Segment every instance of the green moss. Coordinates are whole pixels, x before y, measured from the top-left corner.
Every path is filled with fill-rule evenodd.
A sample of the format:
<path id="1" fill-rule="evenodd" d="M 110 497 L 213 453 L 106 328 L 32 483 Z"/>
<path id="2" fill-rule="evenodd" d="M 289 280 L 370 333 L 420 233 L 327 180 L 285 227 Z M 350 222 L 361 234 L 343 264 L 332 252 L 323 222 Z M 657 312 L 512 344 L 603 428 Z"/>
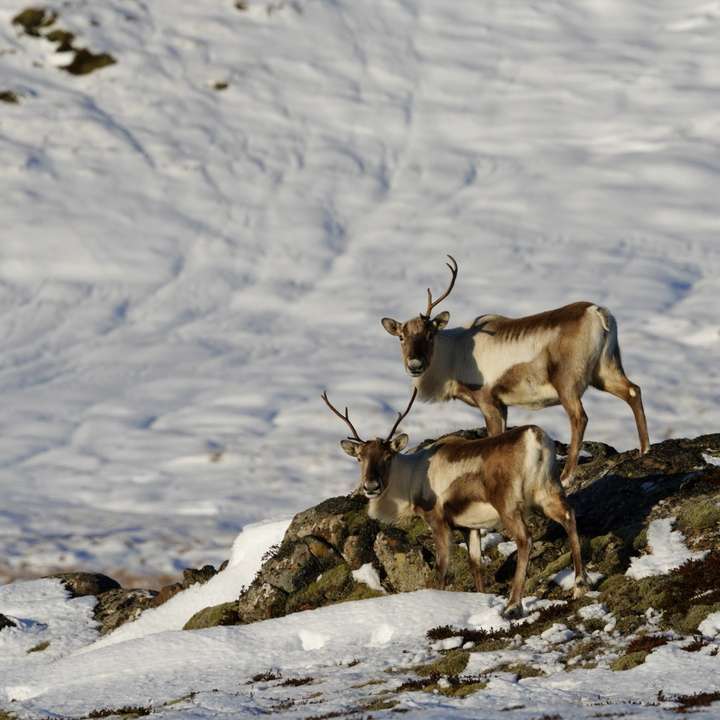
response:
<path id="1" fill-rule="evenodd" d="M 545 674 L 542 670 L 525 663 L 507 663 L 493 668 L 493 672 L 509 672 L 515 674 L 520 679 L 542 676 Z"/>
<path id="2" fill-rule="evenodd" d="M 188 620 L 183 628 L 185 630 L 194 630 L 226 625 L 234 625 L 239 623 L 238 602 L 230 602 L 214 606 L 208 607 L 196 613 Z"/>
<path id="3" fill-rule="evenodd" d="M 682 632 L 689 634 L 697 632 L 699 626 L 707 617 L 710 613 L 720 612 L 720 603 L 710 604 L 700 604 L 692 606 L 685 614 L 682 618 L 676 619 L 676 627 Z"/>
<path id="4" fill-rule="evenodd" d="M 610 667 L 614 671 L 623 671 L 631 669 L 643 663 L 649 653 L 645 651 L 639 651 L 631 653 L 622 656 L 613 662 Z"/>
<path id="5" fill-rule="evenodd" d="M 449 687 L 445 688 L 437 688 L 440 694 L 450 697 L 464 698 L 487 687 L 487 681 L 472 681 L 470 682 L 459 682 L 456 684 L 451 683 Z"/>
<path id="6" fill-rule="evenodd" d="M 369 599 L 380 597 L 382 597 L 384 593 L 378 591 L 371 588 L 364 583 L 355 583 L 353 588 L 347 596 L 343 598 L 343 601 L 351 601 Z"/>
<path id="7" fill-rule="evenodd" d="M 288 613 L 307 609 L 311 609 L 336 602 L 347 597 L 355 588 L 350 569 L 347 564 L 341 563 L 323 572 L 317 579 L 288 598 L 287 607 Z M 359 588 L 357 593 L 366 593 L 363 589 Z"/>
<path id="8" fill-rule="evenodd" d="M 716 526 L 720 521 L 720 507 L 711 502 L 698 498 L 692 498 L 683 504 L 677 513 L 677 523 L 680 528 L 684 530 L 703 530 Z"/>
<path id="9" fill-rule="evenodd" d="M 567 661 L 576 658 L 580 658 L 577 662 L 573 663 L 573 667 L 580 667 L 585 668 L 597 666 L 597 658 L 600 651 L 606 647 L 605 641 L 596 637 L 582 640 L 574 644 L 569 650 L 566 656 Z"/>
<path id="10" fill-rule="evenodd" d="M 41 652 L 47 649 L 50 645 L 49 641 L 44 641 L 30 648 L 27 653 Z"/>
<path id="11" fill-rule="evenodd" d="M 436 661 L 416 667 L 415 670 L 420 677 L 441 676 L 458 676 L 463 672 L 469 660 L 470 653 L 463 650 L 456 649 L 448 652 Z"/>
<path id="12" fill-rule="evenodd" d="M 420 542 L 423 537 L 427 539 L 431 535 L 430 530 L 426 522 L 420 516 L 412 516 L 398 525 L 406 534 L 409 541 L 414 544 Z"/>
<path id="13" fill-rule="evenodd" d="M 604 630 L 607 623 L 606 619 L 598 618 L 591 618 L 583 620 L 583 625 L 587 633 L 591 633 Z"/>
<path id="14" fill-rule="evenodd" d="M 387 695 L 382 695 L 372 700 L 368 701 L 362 706 L 362 710 L 367 712 L 387 710 L 394 708 L 398 704 L 398 700 L 387 697 Z"/>

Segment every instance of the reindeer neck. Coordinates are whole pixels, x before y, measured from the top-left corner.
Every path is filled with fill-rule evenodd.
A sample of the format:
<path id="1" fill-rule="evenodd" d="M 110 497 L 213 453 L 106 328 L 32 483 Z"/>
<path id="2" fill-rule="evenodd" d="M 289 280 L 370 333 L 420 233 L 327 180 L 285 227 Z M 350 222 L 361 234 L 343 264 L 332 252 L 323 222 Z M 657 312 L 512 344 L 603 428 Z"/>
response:
<path id="1" fill-rule="evenodd" d="M 371 499 L 368 506 L 368 516 L 386 523 L 394 523 L 413 513 L 413 504 L 412 500 L 417 480 L 416 469 L 421 453 L 411 453 L 407 455 L 397 455 L 393 458 L 390 470 L 390 477 L 387 489 L 379 498 Z"/>
<path id="2" fill-rule="evenodd" d="M 426 402 L 443 401 L 451 399 L 455 393 L 456 369 L 455 365 L 458 354 L 458 346 L 466 332 L 464 328 L 455 328 L 448 330 L 443 330 L 438 332 L 435 339 L 435 346 L 430 365 L 426 371 L 418 378 L 412 382 L 418 390 L 419 399 Z"/>

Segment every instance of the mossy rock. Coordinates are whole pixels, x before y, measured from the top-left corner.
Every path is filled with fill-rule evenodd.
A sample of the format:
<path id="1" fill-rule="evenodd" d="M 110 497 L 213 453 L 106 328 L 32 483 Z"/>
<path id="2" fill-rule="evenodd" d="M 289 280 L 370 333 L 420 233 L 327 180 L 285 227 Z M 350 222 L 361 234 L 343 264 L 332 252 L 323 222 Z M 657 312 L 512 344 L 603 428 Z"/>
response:
<path id="1" fill-rule="evenodd" d="M 3 102 L 7 104 L 18 104 L 20 100 L 19 96 L 16 92 L 9 90 L 4 91 L 0 91 L 0 102 Z"/>
<path id="2" fill-rule="evenodd" d="M 25 33 L 35 37 L 39 37 L 41 29 L 51 26 L 57 20 L 57 13 L 53 10 L 40 7 L 30 7 L 23 10 L 13 17 L 11 23 L 22 27 Z"/>
<path id="3" fill-rule="evenodd" d="M 303 610 L 312 609 L 337 602 L 347 597 L 353 589 L 354 583 L 348 564 L 342 563 L 332 568 L 324 571 L 320 576 L 307 586 L 290 595 L 287 601 L 286 610 L 289 613 Z"/>
<path id="4" fill-rule="evenodd" d="M 422 677 L 447 676 L 445 677 L 458 676 L 466 669 L 470 656 L 469 652 L 464 650 L 457 649 L 449 651 L 436 661 L 415 667 L 415 672 Z"/>
<path id="5" fill-rule="evenodd" d="M 545 674 L 542 670 L 526 663 L 506 663 L 508 664 L 503 664 L 493 669 L 494 672 L 508 672 L 516 675 L 518 679 L 523 679 L 527 678 L 544 676 Z"/>
<path id="6" fill-rule="evenodd" d="M 95 53 L 86 48 L 74 49 L 75 54 L 71 62 L 67 65 L 60 66 L 60 69 L 74 75 L 86 75 L 108 66 L 115 64 L 117 61 L 111 54 L 103 52 L 101 53 Z"/>
<path id="7" fill-rule="evenodd" d="M 713 604 L 700 604 L 692 606 L 682 617 L 675 620 L 677 628 L 682 632 L 689 634 L 693 634 L 698 632 L 699 625 L 711 614 L 716 612 L 720 612 L 720 602 Z"/>
<path id="8" fill-rule="evenodd" d="M 624 633 L 633 632 L 644 623 L 646 611 L 650 608 L 663 612 L 661 623 L 663 627 L 682 633 L 690 633 L 696 631 L 699 624 L 715 608 L 720 608 L 720 551 L 714 550 L 702 559 L 689 562 L 669 574 L 635 580 L 623 575 L 615 575 L 607 579 L 601 586 L 600 601 L 606 604 L 617 620 L 617 629 Z"/>
<path id="9" fill-rule="evenodd" d="M 631 669 L 644 663 L 649 652 L 643 651 L 638 651 L 624 655 L 612 662 L 610 666 L 613 671 L 623 671 Z"/>
<path id="10" fill-rule="evenodd" d="M 219 626 L 236 625 L 239 621 L 237 602 L 229 602 L 205 608 L 194 614 L 186 623 L 183 628 L 185 630 L 191 630 L 204 629 Z"/>
<path id="11" fill-rule="evenodd" d="M 27 650 L 27 654 L 39 652 L 43 652 L 50 647 L 50 641 L 44 641 L 35 645 Z"/>

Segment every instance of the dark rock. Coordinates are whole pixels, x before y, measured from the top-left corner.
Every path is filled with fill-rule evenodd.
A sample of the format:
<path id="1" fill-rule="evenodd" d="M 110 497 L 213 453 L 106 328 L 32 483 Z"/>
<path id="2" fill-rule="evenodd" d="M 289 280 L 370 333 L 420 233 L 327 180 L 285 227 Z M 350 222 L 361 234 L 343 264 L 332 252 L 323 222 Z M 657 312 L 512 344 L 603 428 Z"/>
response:
<path id="1" fill-rule="evenodd" d="M 286 606 L 288 593 L 266 582 L 253 582 L 249 589 L 240 596 L 237 607 L 239 622 L 244 624 L 286 615 Z"/>
<path id="2" fill-rule="evenodd" d="M 41 35 L 41 30 L 53 24 L 57 18 L 57 13 L 50 9 L 39 7 L 31 7 L 23 10 L 13 17 L 12 24 L 20 26 L 26 34 L 36 37 Z"/>
<path id="3" fill-rule="evenodd" d="M 141 589 L 118 589 L 105 592 L 98 597 L 98 602 L 94 610 L 94 616 L 100 627 L 100 634 L 104 635 L 125 623 L 136 619 L 142 611 L 152 606 L 153 598 L 158 594 L 154 591 Z"/>
<path id="4" fill-rule="evenodd" d="M 70 593 L 72 597 L 79 597 L 91 595 L 98 596 L 109 591 L 122 588 L 119 583 L 113 579 L 105 575 L 99 573 L 77 572 L 69 572 L 56 574 L 48 577 L 60 580 L 65 587 Z"/>
<path id="5" fill-rule="evenodd" d="M 0 101 L 9 104 L 19 104 L 19 96 L 16 92 L 9 90 L 4 91 L 0 91 Z"/>
<path id="6" fill-rule="evenodd" d="M 0 614 L 0 632 L 5 628 L 14 627 L 18 627 L 14 621 L 2 614 Z"/>
<path id="7" fill-rule="evenodd" d="M 151 600 L 151 607 L 157 607 L 163 604 L 180 592 L 186 589 L 183 583 L 174 583 L 163 587 L 162 587 L 155 597 Z"/>
<path id="8" fill-rule="evenodd" d="M 108 53 L 94 53 L 86 48 L 74 49 L 74 58 L 68 65 L 60 66 L 60 69 L 74 75 L 86 75 L 100 69 L 116 63 L 116 59 Z"/>
<path id="9" fill-rule="evenodd" d="M 204 584 L 219 572 L 210 564 L 204 566 L 200 569 L 188 568 L 183 571 L 183 586 L 186 588 L 194 584 Z"/>

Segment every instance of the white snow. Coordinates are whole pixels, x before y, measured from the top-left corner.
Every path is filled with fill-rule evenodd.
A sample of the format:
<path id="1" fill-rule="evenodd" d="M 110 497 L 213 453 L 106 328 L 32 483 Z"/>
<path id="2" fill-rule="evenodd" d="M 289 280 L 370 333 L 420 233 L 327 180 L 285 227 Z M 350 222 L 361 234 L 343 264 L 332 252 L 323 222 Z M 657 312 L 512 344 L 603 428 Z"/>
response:
<path id="1" fill-rule="evenodd" d="M 351 573 L 356 582 L 362 582 L 372 589 L 381 592 L 386 592 L 382 585 L 377 571 L 371 563 L 367 563 Z"/>
<path id="2" fill-rule="evenodd" d="M 708 615 L 698 627 L 699 632 L 708 637 L 714 637 L 720 634 L 720 612 L 716 612 Z"/>
<path id="3" fill-rule="evenodd" d="M 249 586 L 261 565 L 262 558 L 269 548 L 281 541 L 290 522 L 287 519 L 250 525 L 243 529 L 233 544 L 228 566 L 204 584 L 196 584 L 177 594 L 158 607 L 146 610 L 134 621 L 123 625 L 83 650 L 83 652 L 170 630 L 180 630 L 195 613 L 207 607 L 236 600 L 245 586 Z"/>
<path id="4" fill-rule="evenodd" d="M 515 541 L 504 541 L 497 544 L 497 548 L 500 554 L 506 557 L 512 554 L 517 551 L 517 546 Z"/>
<path id="5" fill-rule="evenodd" d="M 575 580 L 575 574 L 573 568 L 565 568 L 549 577 L 549 581 L 555 583 L 564 590 L 569 591 L 573 589 Z M 602 573 L 590 571 L 587 574 L 588 583 L 590 587 L 594 586 L 604 577 Z"/>
<path id="6" fill-rule="evenodd" d="M 93 641 L 98 636 L 92 612 L 96 602 L 94 597 L 69 598 L 69 594 L 58 580 L 36 580 L 0 586 L 0 612 L 14 622 L 17 627 L 7 627 L 0 631 L 0 677 L 19 665 L 32 667 L 45 664 Z M 48 647 L 41 649 L 46 642 Z"/>
<path id="7" fill-rule="evenodd" d="M 707 453 L 703 453 L 702 456 L 706 463 L 717 466 L 720 466 L 720 457 Z"/>
<path id="8" fill-rule="evenodd" d="M 113 643 L 93 642 L 96 632 L 90 616 L 94 598 L 70 599 L 57 581 L 43 580 L 0 587 L 0 610 L 24 618 L 25 627 L 0 632 L 0 648 L 8 654 L 0 675 L 0 707 L 22 717 L 82 717 L 93 711 L 141 705 L 175 718 L 190 716 L 203 720 L 223 714 L 237 718 L 269 713 L 294 719 L 312 698 L 314 714 L 345 712 L 375 698 L 380 691 L 396 688 L 417 664 L 434 659 L 438 650 L 459 647 L 459 636 L 429 646 L 423 634 L 438 623 L 487 630 L 509 626 L 499 615 L 506 599 L 491 595 L 428 590 L 341 604 L 248 625 L 193 631 L 147 629 L 144 634 L 112 635 Z M 465 674 L 490 673 L 486 689 L 465 699 L 448 699 L 421 692 L 399 693 L 399 707 L 410 717 L 447 717 L 449 712 L 458 717 L 508 718 L 508 708 L 529 707 L 540 714 L 590 718 L 600 705 L 605 712 L 657 717 L 656 695 L 661 688 L 666 695 L 720 690 L 720 657 L 709 653 L 686 653 L 671 645 L 657 649 L 643 665 L 621 674 L 602 669 L 569 671 L 561 661 L 561 646 L 573 639 L 574 632 L 557 622 L 541 634 L 517 641 L 505 651 L 471 653 Z M 544 676 L 517 681 L 517 677 L 493 669 L 521 662 L 543 670 Z M 310 678 L 311 685 L 291 689 L 278 680 L 252 681 L 253 676 L 269 671 L 277 678 Z M 551 603 L 527 598 L 525 622 L 533 622 L 539 609 Z M 51 638 L 51 646 L 45 652 L 26 654 L 26 648 L 37 638 Z M 209 583 L 196 587 L 207 604 L 217 591 Z M 583 617 L 597 617 L 605 608 L 599 605 L 580 609 Z M 260 526 L 253 531 L 258 540 L 270 541 L 270 526 Z M 41 622 L 43 626 L 33 637 L 19 637 Z M 234 552 L 235 568 L 244 564 Z M 82 644 L 84 652 L 71 652 Z"/>
<path id="9" fill-rule="evenodd" d="M 446 251 L 460 262 L 459 282 L 443 305 L 459 325 L 483 313 L 528 314 L 586 297 L 611 308 L 618 319 L 625 368 L 642 388 L 652 439 L 710 432 L 720 419 L 717 299 L 720 280 L 718 217 L 717 17 L 703 0 L 675 3 L 572 2 L 531 4 L 389 0 L 372 6 L 348 0 L 253 0 L 245 13 L 232 3 L 48 0 L 60 13 L 58 23 L 91 49 L 111 51 L 119 62 L 92 75 L 75 77 L 56 69 L 52 43 L 20 35 L 9 21 L 23 3 L 0 0 L 0 87 L 22 95 L 19 105 L 2 104 L 1 116 L 0 389 L 3 399 L 0 435 L 4 511 L 0 515 L 1 576 L 72 566 L 152 575 L 221 560 L 240 527 L 267 517 L 288 515 L 356 485 L 358 468 L 336 447 L 345 430 L 318 400 L 322 390 L 350 409 L 361 433 L 384 434 L 410 393 L 397 344 L 378 324 L 384 314 L 405 320 L 424 308 L 426 287 L 444 288 Z M 590 418 L 587 436 L 624 449 L 638 445 L 632 415 L 623 401 L 591 390 L 584 401 Z M 413 441 L 482 423 L 478 411 L 452 403 L 416 407 L 403 425 Z M 564 441 L 570 428 L 561 408 L 537 412 L 510 409 L 510 423 L 537 422 Z"/>
<path id="10" fill-rule="evenodd" d="M 647 531 L 647 543 L 651 553 L 632 558 L 626 575 L 635 579 L 665 574 L 691 560 L 701 559 L 708 553 L 704 552 L 692 552 L 686 546 L 682 532 L 671 529 L 676 518 L 670 517 L 651 521 Z"/>
<path id="11" fill-rule="evenodd" d="M 575 637 L 576 633 L 568 628 L 565 624 L 559 623 L 555 623 L 541 633 L 540 637 L 544 640 L 551 644 L 561 644 L 567 642 Z"/>

